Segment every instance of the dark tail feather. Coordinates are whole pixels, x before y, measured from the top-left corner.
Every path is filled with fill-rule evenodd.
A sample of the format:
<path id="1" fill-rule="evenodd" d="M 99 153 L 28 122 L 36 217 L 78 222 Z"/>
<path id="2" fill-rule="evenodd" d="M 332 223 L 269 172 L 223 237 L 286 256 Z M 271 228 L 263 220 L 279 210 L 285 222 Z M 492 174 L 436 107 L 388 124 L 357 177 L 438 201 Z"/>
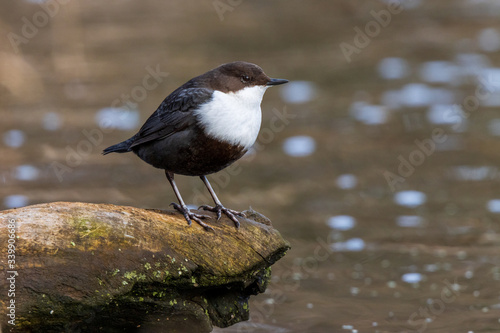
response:
<path id="1" fill-rule="evenodd" d="M 115 152 L 118 153 L 124 153 L 129 152 L 131 151 L 130 147 L 132 143 L 134 138 L 131 138 L 127 140 L 117 144 L 111 146 L 103 150 L 102 154 L 104 155 Z"/>

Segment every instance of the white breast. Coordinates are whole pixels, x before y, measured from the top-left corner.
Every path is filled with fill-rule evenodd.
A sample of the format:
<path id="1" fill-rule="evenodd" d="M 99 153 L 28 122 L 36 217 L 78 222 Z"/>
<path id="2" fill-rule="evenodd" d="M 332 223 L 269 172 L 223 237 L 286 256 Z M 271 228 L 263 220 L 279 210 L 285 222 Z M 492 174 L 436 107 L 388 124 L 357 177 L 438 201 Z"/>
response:
<path id="1" fill-rule="evenodd" d="M 233 144 L 242 146 L 248 150 L 254 143 L 260 130 L 261 122 L 261 110 L 260 106 L 262 99 L 267 87 L 263 86 L 254 86 L 252 87 L 247 87 L 234 93 L 225 93 L 218 91 L 214 91 L 212 100 L 195 111 L 200 123 L 205 129 L 206 134 L 213 138 Z"/>

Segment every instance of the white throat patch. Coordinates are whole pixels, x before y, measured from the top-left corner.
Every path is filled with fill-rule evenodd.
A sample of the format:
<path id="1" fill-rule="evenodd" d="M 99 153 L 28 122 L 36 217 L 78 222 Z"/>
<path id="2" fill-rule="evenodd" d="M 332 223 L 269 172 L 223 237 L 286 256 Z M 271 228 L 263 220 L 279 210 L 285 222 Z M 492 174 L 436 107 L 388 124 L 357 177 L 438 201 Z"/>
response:
<path id="1" fill-rule="evenodd" d="M 204 128 L 206 134 L 213 138 L 236 145 L 241 145 L 247 150 L 253 145 L 258 135 L 261 124 L 261 110 L 260 105 L 267 86 L 254 86 L 252 87 L 247 87 L 236 92 L 224 93 L 220 91 L 214 91 L 212 100 L 201 107 L 194 112 L 197 117 Z"/>

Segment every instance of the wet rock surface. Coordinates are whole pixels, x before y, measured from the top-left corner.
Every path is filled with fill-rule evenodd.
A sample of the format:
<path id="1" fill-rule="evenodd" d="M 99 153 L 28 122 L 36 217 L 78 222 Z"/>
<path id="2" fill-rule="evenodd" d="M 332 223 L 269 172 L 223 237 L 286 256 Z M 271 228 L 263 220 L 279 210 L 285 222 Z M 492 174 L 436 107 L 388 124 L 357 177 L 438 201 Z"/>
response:
<path id="1" fill-rule="evenodd" d="M 8 236 L 7 225 L 10 221 L 15 223 L 15 266 L 9 270 L 15 271 L 15 327 L 3 321 L 4 328 L 36 332 L 67 331 L 71 332 L 88 331 L 118 332 L 127 331 L 162 332 L 211 332 L 212 326 L 225 327 L 249 318 L 248 298 L 265 290 L 271 274 L 270 266 L 284 255 L 289 245 L 266 219 L 260 218 L 256 212 L 247 212 L 248 219 L 242 219 L 241 227 L 236 229 L 232 221 L 224 218 L 217 222 L 214 217 L 207 221 L 214 230 L 208 232 L 198 225 L 188 226 L 182 215 L 170 211 L 148 210 L 131 207 L 102 204 L 56 202 L 0 211 L 1 228 L 0 243 L 7 244 Z M 5 314 L 9 300 L 2 295 L 1 304 L 2 317 L 9 319 Z M 1 257 L 2 270 L 9 271 L 6 254 Z M 0 290 L 7 291 L 9 282 L 4 279 L 0 282 Z"/>

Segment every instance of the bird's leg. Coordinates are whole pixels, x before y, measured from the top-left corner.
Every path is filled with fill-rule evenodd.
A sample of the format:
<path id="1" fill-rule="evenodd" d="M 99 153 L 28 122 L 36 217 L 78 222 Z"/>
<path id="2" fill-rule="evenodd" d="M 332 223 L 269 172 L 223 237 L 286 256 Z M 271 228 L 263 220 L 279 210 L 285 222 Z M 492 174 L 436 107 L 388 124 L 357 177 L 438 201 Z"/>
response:
<path id="1" fill-rule="evenodd" d="M 218 221 L 221 217 L 222 212 L 228 216 L 234 223 L 237 229 L 240 225 L 240 224 L 235 215 L 245 217 L 244 213 L 233 210 L 224 207 L 216 195 L 208 180 L 205 176 L 199 176 L 204 183 L 211 195 L 216 205 L 213 207 L 207 205 L 203 205 L 198 208 L 218 213 L 217 214 L 217 219 Z"/>
<path id="2" fill-rule="evenodd" d="M 190 226 L 192 222 L 191 220 L 195 221 L 202 226 L 206 230 L 214 230 L 200 219 L 205 218 L 209 218 L 209 216 L 196 214 L 189 211 L 188 207 L 185 204 L 182 198 L 174 180 L 174 174 L 166 170 L 165 171 L 166 177 L 171 185 L 176 196 L 180 204 L 175 203 L 171 203 L 172 206 L 184 216 Z"/>

